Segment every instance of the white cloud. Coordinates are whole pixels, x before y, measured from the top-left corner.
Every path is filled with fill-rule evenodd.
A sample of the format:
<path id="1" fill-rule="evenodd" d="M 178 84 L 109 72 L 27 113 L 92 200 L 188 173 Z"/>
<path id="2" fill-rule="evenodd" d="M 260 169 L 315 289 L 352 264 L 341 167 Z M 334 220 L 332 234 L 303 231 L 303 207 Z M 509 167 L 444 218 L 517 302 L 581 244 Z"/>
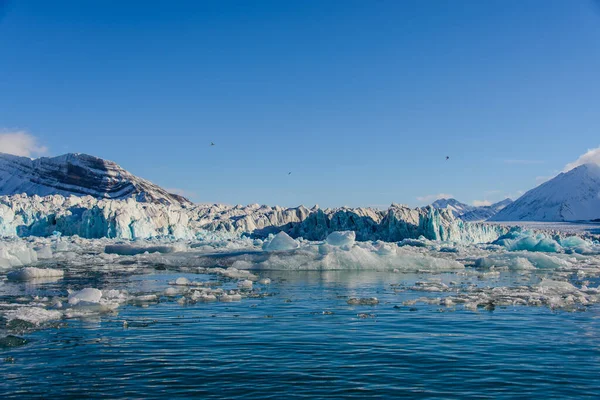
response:
<path id="1" fill-rule="evenodd" d="M 544 161 L 538 160 L 534 160 L 514 159 L 507 159 L 503 161 L 505 162 L 503 163 L 510 164 L 518 164 L 525 165 L 536 164 L 540 164 L 544 163 Z"/>
<path id="2" fill-rule="evenodd" d="M 453 198 L 453 194 L 440 193 L 438 194 L 433 194 L 417 197 L 417 200 L 421 202 L 431 202 L 440 199 L 449 198 Z"/>
<path id="3" fill-rule="evenodd" d="M 23 131 L 17 131 L 15 132 L 4 132 L 0 133 L 0 152 L 21 156 L 30 157 L 33 155 L 40 155 L 47 152 L 47 148 L 38 144 L 37 138 Z"/>
<path id="4" fill-rule="evenodd" d="M 600 164 L 600 147 L 596 147 L 598 148 L 590 149 L 576 160 L 574 162 L 567 164 L 563 170 L 563 172 L 567 172 L 581 165 L 589 163 Z"/>
<path id="5" fill-rule="evenodd" d="M 484 206 L 489 206 L 492 204 L 491 201 L 487 200 L 474 200 L 473 202 L 473 206 L 479 207 Z"/>

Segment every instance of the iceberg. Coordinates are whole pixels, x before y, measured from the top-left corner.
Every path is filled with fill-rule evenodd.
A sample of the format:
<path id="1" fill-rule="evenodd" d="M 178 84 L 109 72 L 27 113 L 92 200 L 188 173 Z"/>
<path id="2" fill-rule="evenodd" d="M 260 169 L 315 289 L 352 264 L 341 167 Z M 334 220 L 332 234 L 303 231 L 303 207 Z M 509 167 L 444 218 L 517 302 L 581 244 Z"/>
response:
<path id="1" fill-rule="evenodd" d="M 274 236 L 269 242 L 265 243 L 263 248 L 267 251 L 279 251 L 292 250 L 298 248 L 299 246 L 298 242 L 292 238 L 284 232 L 280 232 Z"/>
<path id="2" fill-rule="evenodd" d="M 544 232 L 535 232 L 531 230 L 523 230 L 520 228 L 514 228 L 507 233 L 501 236 L 492 243 L 504 247 L 510 251 L 528 251 L 533 252 L 556 253 L 598 254 L 600 254 L 600 245 L 591 240 L 582 238 L 578 236 L 564 236 L 557 235 L 551 236 Z"/>
<path id="3" fill-rule="evenodd" d="M 37 252 L 33 248 L 23 241 L 19 240 L 10 240 L 6 241 L 0 241 L 0 269 L 4 269 L 14 267 L 18 267 L 34 263 L 38 261 Z"/>
<path id="4" fill-rule="evenodd" d="M 82 302 L 89 303 L 99 303 L 102 297 L 102 291 L 94 288 L 85 288 L 78 292 L 69 295 L 68 301 L 70 305 L 76 305 Z"/>

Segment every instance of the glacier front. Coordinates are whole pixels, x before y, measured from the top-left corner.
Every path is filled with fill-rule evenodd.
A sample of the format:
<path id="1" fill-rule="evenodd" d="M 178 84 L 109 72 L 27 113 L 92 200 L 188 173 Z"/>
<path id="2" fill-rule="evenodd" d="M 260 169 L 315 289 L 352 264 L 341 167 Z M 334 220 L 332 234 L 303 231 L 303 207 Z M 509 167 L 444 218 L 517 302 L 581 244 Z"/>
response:
<path id="1" fill-rule="evenodd" d="M 84 238 L 100 238 L 143 239 L 161 237 L 185 239 L 204 237 L 208 234 L 239 236 L 244 234 L 254 237 L 263 238 L 282 231 L 295 238 L 301 237 L 308 240 L 324 240 L 330 233 L 338 231 L 354 231 L 358 241 L 372 240 L 395 241 L 422 236 L 426 239 L 470 243 L 490 242 L 507 232 L 508 228 L 501 226 L 465 222 L 454 218 L 450 210 L 430 207 L 413 209 L 403 205 L 393 204 L 385 211 L 369 208 L 348 208 L 322 209 L 317 206 L 310 209 L 303 206 L 289 208 L 254 205 L 243 206 L 213 205 L 196 205 L 183 207 L 179 205 L 139 202 L 132 198 L 125 200 L 96 199 L 90 196 L 71 196 L 53 195 L 44 197 L 22 195 L 0 196 L 0 235 L 14 237 L 49 236 L 57 232 L 67 236 L 77 235 Z"/>

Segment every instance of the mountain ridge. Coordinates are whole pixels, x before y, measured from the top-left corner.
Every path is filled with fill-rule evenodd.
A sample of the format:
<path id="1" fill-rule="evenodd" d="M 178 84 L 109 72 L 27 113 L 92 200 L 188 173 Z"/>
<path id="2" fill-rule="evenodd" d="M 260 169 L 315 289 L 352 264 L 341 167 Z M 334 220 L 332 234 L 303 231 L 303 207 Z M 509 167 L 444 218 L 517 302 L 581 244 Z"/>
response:
<path id="1" fill-rule="evenodd" d="M 100 199 L 124 199 L 133 197 L 136 201 L 143 202 L 177 205 L 188 205 L 192 203 L 183 196 L 171 193 L 147 180 L 136 176 L 127 171 L 114 162 L 97 157 L 81 153 L 69 153 L 54 157 L 44 157 L 33 159 L 4 153 L 0 153 L 0 195 L 10 195 L 21 194 L 46 196 L 54 194 L 84 196 L 88 195 Z"/>
<path id="2" fill-rule="evenodd" d="M 501 201 L 492 204 L 488 206 L 472 206 L 461 202 L 453 198 L 445 198 L 443 199 L 439 199 L 433 202 L 431 206 L 438 209 L 449 208 L 455 217 L 462 220 L 471 222 L 484 221 L 488 219 L 507 206 L 512 203 L 511 199 L 507 198 Z"/>
<path id="3" fill-rule="evenodd" d="M 577 221 L 589 221 L 600 218 L 600 166 L 593 164 L 584 164 L 565 172 L 561 173 L 552 179 L 530 190 L 489 220 L 494 221 L 531 221 L 554 222 Z"/>

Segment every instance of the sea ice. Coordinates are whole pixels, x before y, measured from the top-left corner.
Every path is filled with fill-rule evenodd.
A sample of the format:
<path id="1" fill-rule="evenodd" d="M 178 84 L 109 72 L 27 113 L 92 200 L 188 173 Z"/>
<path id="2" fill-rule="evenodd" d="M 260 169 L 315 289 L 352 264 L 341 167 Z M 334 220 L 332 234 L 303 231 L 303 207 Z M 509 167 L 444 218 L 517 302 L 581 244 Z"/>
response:
<path id="1" fill-rule="evenodd" d="M 62 318 L 62 312 L 54 310 L 48 310 L 44 308 L 38 307 L 21 307 L 15 310 L 11 310 L 5 315 L 9 321 L 15 319 L 25 321 L 35 325 L 39 325 L 45 322 L 54 320 L 58 320 Z"/>

